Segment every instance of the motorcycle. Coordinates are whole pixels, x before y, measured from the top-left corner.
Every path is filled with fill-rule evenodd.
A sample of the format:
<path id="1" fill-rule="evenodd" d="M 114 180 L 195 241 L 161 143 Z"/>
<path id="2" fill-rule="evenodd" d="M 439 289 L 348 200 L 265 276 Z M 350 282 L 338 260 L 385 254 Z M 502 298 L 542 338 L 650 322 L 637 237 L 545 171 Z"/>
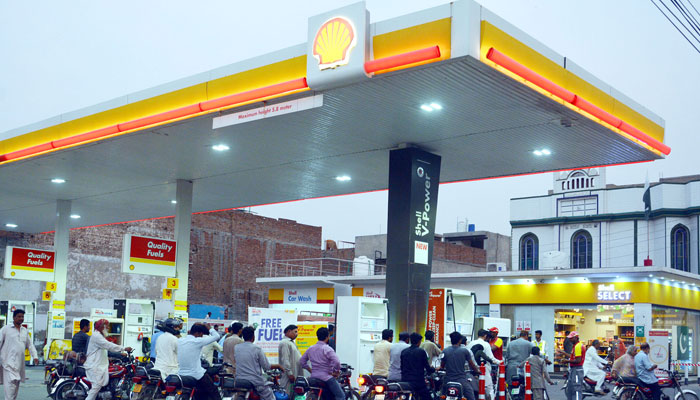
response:
<path id="1" fill-rule="evenodd" d="M 524 400 L 525 389 L 524 384 L 524 379 L 522 375 L 518 374 L 511 378 L 511 382 L 507 389 L 506 393 L 509 400 Z"/>
<path id="2" fill-rule="evenodd" d="M 50 360 L 45 364 L 45 374 L 44 381 L 49 397 L 54 398 L 53 394 L 57 385 L 62 382 L 68 379 L 72 376 L 74 367 L 72 362 L 65 360 L 60 361 Z"/>
<path id="3" fill-rule="evenodd" d="M 260 396 L 256 391 L 254 385 L 248 381 L 234 378 L 232 375 L 222 377 L 221 383 L 222 395 L 222 400 L 249 400 L 259 400 Z M 279 384 L 280 377 L 282 376 L 282 370 L 276 368 L 267 371 L 268 380 L 267 384 L 269 384 L 274 393 L 276 398 L 289 397 Z"/>
<path id="4" fill-rule="evenodd" d="M 457 382 L 448 382 L 444 384 L 442 392 L 440 399 L 445 400 L 465 400 L 464 394 L 464 390 L 472 390 L 472 388 L 463 388 L 461 383 Z"/>
<path id="5" fill-rule="evenodd" d="M 664 378 L 660 378 L 658 383 L 662 390 L 661 400 L 669 400 L 672 398 L 663 392 L 663 388 L 673 388 L 675 393 L 673 397 L 674 400 L 699 400 L 698 396 L 694 391 L 686 389 L 682 389 L 680 382 L 679 373 L 676 371 L 660 370 L 667 373 L 668 377 Z M 618 393 L 617 398 L 623 400 L 652 400 L 652 393 L 649 387 L 620 382 L 617 384 L 623 387 Z"/>
<path id="6" fill-rule="evenodd" d="M 329 399 L 333 396 L 326 395 L 327 391 L 325 382 L 315 378 L 298 377 L 295 381 L 294 388 L 294 400 L 320 400 L 325 394 Z M 360 400 L 360 395 L 357 389 L 351 386 L 350 379 L 353 368 L 347 364 L 341 364 L 340 372 L 336 378 L 345 394 L 345 399 Z"/>
<path id="7" fill-rule="evenodd" d="M 161 390 L 164 385 L 160 372 L 150 366 L 146 366 L 142 365 L 142 366 L 137 367 L 132 378 L 131 396 L 131 400 L 153 399 Z"/>
<path id="8" fill-rule="evenodd" d="M 388 383 L 386 379 L 377 377 L 369 374 L 364 374 L 358 378 L 358 385 L 360 386 L 361 400 L 384 400 L 384 392 Z"/>
<path id="9" fill-rule="evenodd" d="M 360 396 L 359 392 L 357 388 L 352 387 L 350 379 L 352 375 L 353 368 L 347 364 L 341 364 L 341 369 L 339 374 L 337 378 L 336 378 L 339 383 L 345 394 L 345 398 L 349 400 L 360 400 Z"/>
<path id="10" fill-rule="evenodd" d="M 167 375 L 164 385 L 164 390 L 160 391 L 162 395 L 165 395 L 165 400 L 193 400 L 197 381 L 194 377 L 177 375 Z M 206 368 L 206 374 L 212 377 L 212 381 L 219 381 L 218 375 L 223 367 L 223 365 L 216 365 L 211 367 Z"/>
<path id="11" fill-rule="evenodd" d="M 131 384 L 133 375 L 137 365 L 135 360 L 130 351 L 125 362 L 117 361 L 110 363 L 108 371 L 109 379 L 108 384 L 101 388 L 97 398 L 103 400 L 118 399 L 129 399 L 131 394 Z M 83 400 L 87 397 L 87 393 L 91 387 L 91 383 L 87 380 L 84 367 L 80 366 L 76 366 L 71 378 L 67 379 L 56 385 L 51 397 L 56 400 Z"/>
<path id="12" fill-rule="evenodd" d="M 582 392 L 583 398 L 590 397 L 602 397 L 610 392 L 610 390 L 605 384 L 606 383 L 614 382 L 614 378 L 612 377 L 610 368 L 606 367 L 604 370 L 606 373 L 605 381 L 603 388 L 604 394 L 598 393 L 595 390 L 597 382 L 585 376 L 582 383 L 583 388 Z M 568 371 L 564 375 L 565 382 L 561 390 L 566 390 L 568 383 Z"/>

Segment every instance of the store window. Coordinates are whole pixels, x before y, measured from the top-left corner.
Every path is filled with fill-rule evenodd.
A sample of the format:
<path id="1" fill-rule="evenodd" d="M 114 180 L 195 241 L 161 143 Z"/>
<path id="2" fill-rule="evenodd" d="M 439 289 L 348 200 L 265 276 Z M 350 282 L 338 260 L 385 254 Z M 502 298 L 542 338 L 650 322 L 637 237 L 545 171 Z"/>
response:
<path id="1" fill-rule="evenodd" d="M 580 230 L 575 232 L 571 240 L 571 268 L 576 269 L 592 268 L 592 239 L 590 234 L 584 230 Z"/>
<path id="2" fill-rule="evenodd" d="M 532 233 L 528 233 L 521 238 L 520 245 L 520 270 L 538 270 L 538 240 L 536 236 Z"/>
<path id="3" fill-rule="evenodd" d="M 698 344 L 695 333 L 695 329 L 700 321 L 700 314 L 696 311 L 687 310 L 668 307 L 652 306 L 652 329 L 667 331 L 669 335 L 669 340 L 673 340 L 673 326 L 683 326 L 688 327 L 689 340 L 688 357 L 686 360 L 679 360 L 693 363 L 697 363 L 698 357 L 695 353 Z M 697 366 L 694 365 L 689 368 L 690 373 L 695 374 Z M 685 370 L 686 366 L 681 366 L 681 370 Z"/>
<path id="4" fill-rule="evenodd" d="M 578 332 L 581 341 L 588 347 L 594 339 L 601 341 L 600 357 L 607 357 L 610 352 L 614 352 L 613 345 L 620 341 L 627 346 L 634 344 L 634 306 L 630 304 L 600 304 L 580 306 L 573 308 L 555 308 L 554 319 L 554 346 L 556 350 L 570 351 L 572 345 L 566 338 L 568 333 L 574 331 Z M 566 370 L 566 365 L 555 359 L 554 368 L 558 372 Z"/>
<path id="5" fill-rule="evenodd" d="M 689 256 L 689 229 L 683 225 L 677 224 L 671 231 L 671 266 L 672 268 L 688 272 L 690 271 Z"/>

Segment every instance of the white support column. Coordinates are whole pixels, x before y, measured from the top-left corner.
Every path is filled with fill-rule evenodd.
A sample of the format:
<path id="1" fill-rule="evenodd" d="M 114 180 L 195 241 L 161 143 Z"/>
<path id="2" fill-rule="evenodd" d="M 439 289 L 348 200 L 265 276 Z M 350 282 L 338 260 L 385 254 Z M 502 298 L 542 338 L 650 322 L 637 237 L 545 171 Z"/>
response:
<path id="1" fill-rule="evenodd" d="M 54 245 L 55 257 L 54 278 L 57 284 L 56 289 L 52 296 L 51 309 L 48 316 L 49 317 L 47 333 L 47 339 L 64 339 L 65 335 L 65 308 L 69 246 L 71 204 L 71 200 L 57 200 L 56 225 L 55 224 Z"/>
<path id="2" fill-rule="evenodd" d="M 636 333 L 637 327 L 644 326 L 644 336 L 646 341 L 652 328 L 653 321 L 652 308 L 652 304 L 646 303 L 634 303 L 634 314 L 635 336 L 635 342 L 637 335 Z"/>
<path id="3" fill-rule="evenodd" d="M 193 182 L 187 180 L 177 179 L 176 196 L 175 237 L 177 242 L 176 261 L 176 275 L 179 280 L 179 288 L 174 291 L 175 310 L 175 314 L 187 319 L 187 306 L 190 246 L 190 239 L 192 208 Z"/>

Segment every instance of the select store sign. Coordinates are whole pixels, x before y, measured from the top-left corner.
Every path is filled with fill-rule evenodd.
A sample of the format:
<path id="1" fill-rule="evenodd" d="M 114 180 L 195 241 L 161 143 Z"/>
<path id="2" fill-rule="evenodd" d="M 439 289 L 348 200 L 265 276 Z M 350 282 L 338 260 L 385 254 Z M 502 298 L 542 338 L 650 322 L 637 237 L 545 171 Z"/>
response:
<path id="1" fill-rule="evenodd" d="M 157 238 L 137 236 L 128 234 L 124 238 L 123 254 L 122 259 L 122 271 L 126 273 L 133 273 L 151 275 L 172 277 L 176 276 L 176 241 Z"/>
<path id="2" fill-rule="evenodd" d="M 4 271 L 4 278 L 9 279 L 21 279 L 25 280 L 50 281 L 54 281 L 55 255 L 53 251 L 8 246 L 6 250 L 5 266 Z"/>

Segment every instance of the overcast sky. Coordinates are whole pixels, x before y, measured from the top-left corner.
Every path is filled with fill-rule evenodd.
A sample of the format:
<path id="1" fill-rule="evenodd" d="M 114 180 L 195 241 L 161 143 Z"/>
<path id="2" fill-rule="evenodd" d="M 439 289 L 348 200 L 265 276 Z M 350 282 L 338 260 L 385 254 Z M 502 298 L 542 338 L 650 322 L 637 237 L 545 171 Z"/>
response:
<path id="1" fill-rule="evenodd" d="M 203 1 L 22 1 L 0 0 L 0 132 L 198 73 L 305 42 L 307 17 L 355 2 L 351 0 Z M 673 150 L 666 160 L 632 166 L 608 168 L 608 184 L 643 183 L 647 171 L 652 182 L 662 175 L 666 177 L 700 173 L 698 116 L 700 112 L 700 55 L 691 47 L 649 1 L 482 0 L 481 4 L 667 120 L 665 141 Z M 439 194 L 437 233 L 454 231 L 458 220 L 466 218 L 479 229 L 510 234 L 509 198 L 545 194 L 552 185 L 551 173 L 531 176 L 441 185 Z M 323 227 L 324 239 L 352 241 L 356 235 L 386 233 L 386 191 L 252 208 L 261 215 L 287 218 Z M 441 0 L 367 0 L 372 23 L 445 3 Z M 700 10 L 700 0 L 691 0 Z"/>

